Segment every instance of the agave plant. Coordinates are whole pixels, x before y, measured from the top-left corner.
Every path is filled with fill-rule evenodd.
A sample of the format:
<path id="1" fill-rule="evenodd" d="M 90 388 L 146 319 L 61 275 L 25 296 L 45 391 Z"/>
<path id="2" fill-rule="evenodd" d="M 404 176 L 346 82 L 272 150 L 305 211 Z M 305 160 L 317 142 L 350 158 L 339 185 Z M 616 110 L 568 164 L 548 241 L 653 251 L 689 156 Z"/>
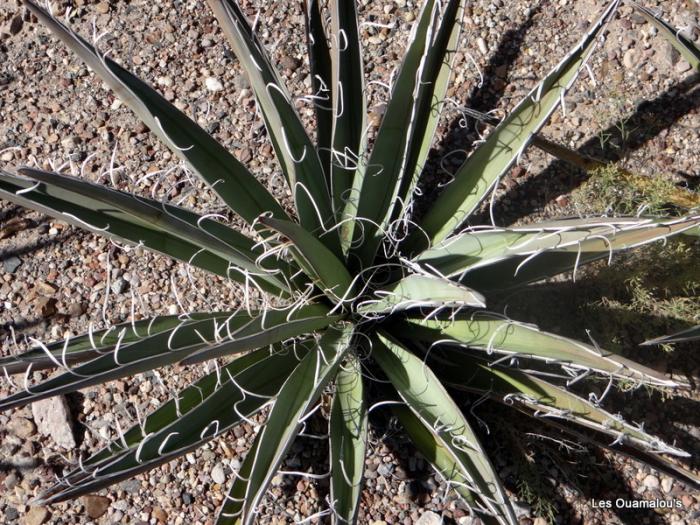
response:
<path id="1" fill-rule="evenodd" d="M 517 524 L 512 505 L 472 425 L 447 390 L 456 389 L 487 396 L 592 443 L 633 456 L 696 487 L 700 480 L 665 456 L 688 454 L 600 407 L 601 398 L 580 398 L 567 387 L 594 378 L 672 388 L 683 384 L 625 358 L 486 310 L 488 294 L 574 270 L 589 262 L 699 226 L 700 216 L 567 219 L 518 227 L 474 226 L 468 222 L 559 105 L 589 58 L 619 2 L 610 3 L 580 41 L 471 154 L 421 218 L 411 205 L 438 123 L 455 53 L 465 1 L 425 0 L 417 18 L 383 118 L 372 140 L 368 140 L 363 66 L 355 2 L 329 1 L 327 7 L 314 0 L 305 1 L 309 59 L 315 87 L 317 140 L 311 140 L 286 89 L 244 13 L 233 0 L 207 0 L 251 84 L 278 161 L 293 197 L 294 209 L 285 209 L 241 162 L 157 92 L 31 1 L 24 4 L 61 39 L 251 228 L 248 236 L 215 219 L 177 206 L 63 175 L 27 168 L 0 174 L 0 196 L 121 242 L 136 244 L 242 284 L 249 298 L 260 294 L 274 299 L 230 311 L 202 312 L 132 321 L 61 342 L 38 346 L 0 361 L 6 374 L 25 373 L 25 388 L 0 401 L 1 411 L 168 365 L 186 365 L 227 358 L 103 449 L 80 463 L 40 497 L 45 505 L 92 492 L 181 456 L 261 412 L 267 416 L 232 482 L 216 523 L 253 523 L 270 482 L 294 440 L 323 400 L 329 399 L 330 508 L 322 511 L 338 523 L 357 522 L 370 410 L 390 410 L 442 478 L 486 522 Z M 59 373 L 30 387 L 31 371 L 55 367 Z"/>

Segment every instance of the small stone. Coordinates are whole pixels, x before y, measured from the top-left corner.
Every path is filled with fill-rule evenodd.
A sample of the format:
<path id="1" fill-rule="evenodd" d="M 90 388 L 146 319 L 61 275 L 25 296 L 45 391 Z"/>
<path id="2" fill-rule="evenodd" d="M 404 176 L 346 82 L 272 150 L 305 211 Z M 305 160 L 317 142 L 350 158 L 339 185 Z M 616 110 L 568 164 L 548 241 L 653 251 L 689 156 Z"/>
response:
<path id="1" fill-rule="evenodd" d="M 110 287 L 112 292 L 116 294 L 120 294 L 126 290 L 128 284 L 123 278 L 119 278 L 112 282 L 111 287 Z"/>
<path id="2" fill-rule="evenodd" d="M 520 501 L 514 501 L 513 504 L 513 509 L 515 512 L 517 518 L 529 518 L 531 514 L 531 507 L 527 503 Z"/>
<path id="3" fill-rule="evenodd" d="M 32 410 L 35 423 L 39 432 L 43 435 L 51 437 L 56 444 L 67 449 L 73 449 L 76 445 L 72 429 L 72 422 L 67 403 L 64 396 L 56 396 L 50 398 L 38 401 L 32 404 Z"/>
<path id="4" fill-rule="evenodd" d="M 14 152 L 11 150 L 4 152 L 1 157 L 0 155 L 0 160 L 7 162 L 12 161 L 14 158 Z"/>
<path id="5" fill-rule="evenodd" d="M 652 489 L 653 490 L 658 489 L 660 484 L 659 480 L 656 476 L 649 474 L 651 475 L 646 476 L 643 481 L 643 485 L 648 489 Z"/>
<path id="6" fill-rule="evenodd" d="M 109 2 L 105 1 L 98 3 L 95 7 L 96 12 L 100 14 L 105 14 L 109 12 L 110 8 Z"/>
<path id="7" fill-rule="evenodd" d="M 634 48 L 629 48 L 625 53 L 623 57 L 623 64 L 627 69 L 631 69 L 635 68 L 639 65 L 640 61 L 641 54 L 638 50 Z"/>
<path id="8" fill-rule="evenodd" d="M 48 510 L 43 507 L 31 507 L 29 511 L 25 515 L 24 521 L 25 525 L 40 525 L 44 524 L 47 520 L 49 516 Z"/>
<path id="9" fill-rule="evenodd" d="M 214 92 L 222 91 L 224 88 L 223 84 L 215 77 L 207 77 L 205 81 L 205 85 L 208 90 Z"/>
<path id="10" fill-rule="evenodd" d="M 487 55 L 488 53 L 488 48 L 486 43 L 484 39 L 480 37 L 477 40 L 477 46 L 479 50 L 483 55 Z"/>
<path id="11" fill-rule="evenodd" d="M 214 482 L 220 484 L 224 484 L 226 480 L 226 476 L 222 465 L 219 463 L 211 470 L 211 475 Z"/>
<path id="12" fill-rule="evenodd" d="M 105 514 L 111 502 L 110 502 L 109 498 L 103 496 L 90 495 L 82 497 L 82 499 L 86 512 L 91 519 L 96 519 Z"/>
<path id="13" fill-rule="evenodd" d="M 533 525 L 548 525 L 549 522 L 546 519 L 542 517 L 538 517 L 534 519 Z"/>
<path id="14" fill-rule="evenodd" d="M 50 296 L 56 293 L 58 289 L 55 285 L 44 281 L 38 281 L 36 285 L 37 288 L 40 293 Z"/>
<path id="15" fill-rule="evenodd" d="M 11 35 L 15 35 L 19 33 L 23 26 L 23 17 L 19 14 L 14 16 L 10 22 L 9 27 L 9 32 Z"/>
<path id="16" fill-rule="evenodd" d="M 440 516 L 434 512 L 430 511 L 425 511 L 415 523 L 415 525 L 442 525 L 442 520 Z"/>
<path id="17" fill-rule="evenodd" d="M 18 519 L 19 515 L 19 513 L 17 509 L 9 506 L 5 508 L 5 518 L 9 521 L 11 522 Z"/>
<path id="18" fill-rule="evenodd" d="M 15 272 L 22 263 L 21 259 L 15 256 L 11 256 L 3 260 L 3 267 L 6 272 L 11 274 Z"/>
<path id="19" fill-rule="evenodd" d="M 86 310 L 85 304 L 81 303 L 72 303 L 68 306 L 67 313 L 72 317 L 78 317 L 84 314 Z"/>
<path id="20" fill-rule="evenodd" d="M 163 523 L 167 523 L 168 521 L 168 515 L 162 508 L 158 507 L 156 507 L 152 512 L 152 516 L 160 522 Z"/>
<path id="21" fill-rule="evenodd" d="M 666 477 L 662 479 L 661 484 L 662 489 L 664 493 L 670 493 L 672 489 L 673 485 L 673 479 Z"/>
<path id="22" fill-rule="evenodd" d="M 288 55 L 284 55 L 280 60 L 281 67 L 285 70 L 289 70 L 293 72 L 297 70 L 300 65 L 300 61 L 295 58 Z"/>
<path id="23" fill-rule="evenodd" d="M 16 417 L 11 419 L 8 425 L 8 429 L 15 435 L 20 438 L 25 439 L 30 437 L 35 434 L 37 429 L 35 424 L 30 420 L 26 418 L 22 417 Z"/>
<path id="24" fill-rule="evenodd" d="M 685 60 L 681 60 L 676 64 L 675 68 L 676 72 L 680 73 L 684 73 L 690 70 L 691 69 L 691 65 Z"/>
<path id="25" fill-rule="evenodd" d="M 51 317 L 57 313 L 56 303 L 57 305 L 57 299 L 52 297 L 41 296 L 36 300 L 35 305 L 36 309 L 39 314 L 44 317 Z"/>

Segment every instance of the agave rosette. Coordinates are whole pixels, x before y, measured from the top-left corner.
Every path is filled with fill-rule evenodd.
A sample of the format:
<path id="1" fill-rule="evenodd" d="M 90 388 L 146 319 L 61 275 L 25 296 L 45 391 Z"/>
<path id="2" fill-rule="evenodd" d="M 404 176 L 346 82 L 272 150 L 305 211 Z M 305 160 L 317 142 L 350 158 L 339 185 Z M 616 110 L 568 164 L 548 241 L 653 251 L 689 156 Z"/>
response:
<path id="1" fill-rule="evenodd" d="M 380 406 L 393 411 L 415 444 L 445 480 L 487 522 L 517 524 L 512 504 L 470 421 L 445 389 L 450 387 L 492 397 L 582 439 L 628 454 L 697 487 L 698 479 L 665 456 L 687 454 L 571 392 L 566 386 L 587 376 L 667 387 L 680 386 L 667 376 L 610 352 L 487 312 L 490 292 L 550 277 L 614 253 L 691 230 L 700 224 L 700 216 L 569 219 L 512 228 L 462 228 L 559 106 L 589 58 L 619 3 L 611 2 L 579 42 L 470 155 L 423 217 L 413 217 L 411 205 L 438 123 L 457 45 L 465 1 L 425 0 L 416 21 L 384 115 L 373 140 L 368 143 L 363 65 L 355 3 L 330 0 L 327 6 L 311 0 L 305 2 L 309 57 L 316 98 L 317 141 L 311 140 L 280 77 L 240 7 L 233 0 L 207 0 L 248 78 L 295 205 L 286 211 L 243 164 L 156 91 L 29 0 L 24 4 L 91 68 L 140 119 L 252 229 L 249 237 L 218 221 L 183 208 L 56 173 L 22 167 L 17 175 L 0 171 L 0 196 L 121 242 L 136 244 L 273 296 L 276 306 L 136 320 L 0 360 L 7 374 L 55 367 L 59 373 L 0 401 L 1 411 L 163 366 L 228 358 L 223 364 L 177 394 L 104 449 L 85 460 L 41 496 L 44 503 L 55 503 L 100 489 L 183 455 L 264 410 L 267 418 L 234 478 L 216 523 L 252 523 L 271 480 L 296 437 L 325 394 L 332 397 L 329 422 L 331 493 L 329 513 L 337 523 L 357 522 L 368 431 L 369 381 L 382 377 Z"/>

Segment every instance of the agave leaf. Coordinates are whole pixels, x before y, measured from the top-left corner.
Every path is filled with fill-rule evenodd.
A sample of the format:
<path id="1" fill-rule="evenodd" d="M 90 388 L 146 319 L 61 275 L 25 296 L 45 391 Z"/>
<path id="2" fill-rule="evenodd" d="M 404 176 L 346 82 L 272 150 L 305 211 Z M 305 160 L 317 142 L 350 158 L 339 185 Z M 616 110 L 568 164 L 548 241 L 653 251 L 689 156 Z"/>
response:
<path id="1" fill-rule="evenodd" d="M 413 413 L 453 457 L 459 468 L 462 475 L 469 481 L 466 488 L 476 496 L 489 512 L 498 517 L 502 523 L 518 524 L 502 485 L 478 439 L 454 401 L 445 390 L 439 380 L 423 361 L 380 332 L 378 338 L 373 341 L 372 355 L 389 379 L 403 400 Z"/>
<path id="2" fill-rule="evenodd" d="M 658 29 L 660 35 L 664 37 L 683 57 L 695 70 L 700 71 L 700 48 L 691 40 L 682 34 L 683 33 L 665 21 L 649 9 L 644 7 L 633 1 L 631 3 L 636 9 L 647 21 Z"/>
<path id="3" fill-rule="evenodd" d="M 109 224 L 113 217 L 124 223 L 130 223 L 134 227 L 126 230 L 130 241 L 136 239 L 136 233 L 146 230 L 150 235 L 150 239 L 157 239 L 160 244 L 178 246 L 183 243 L 188 243 L 200 251 L 195 260 L 203 254 L 210 254 L 221 258 L 231 263 L 227 269 L 227 274 L 236 281 L 245 282 L 246 278 L 266 283 L 267 290 L 286 290 L 286 284 L 257 264 L 256 260 L 261 253 L 254 253 L 254 242 L 242 234 L 215 221 L 178 207 L 141 197 L 69 176 L 22 167 L 19 173 L 41 184 L 40 188 L 22 196 L 35 195 L 39 192 L 54 199 L 43 199 L 49 203 L 65 202 L 86 209 L 90 213 L 103 216 L 101 223 Z M 182 260 L 186 260 L 176 248 L 166 255 Z M 149 238 L 137 240 L 148 247 Z M 274 259 L 267 258 L 266 262 L 275 263 Z M 0 180 L 7 179 L 0 174 Z M 77 221 L 82 228 L 86 226 Z"/>
<path id="4" fill-rule="evenodd" d="M 330 195 L 318 153 L 306 132 L 289 96 L 287 90 L 240 7 L 234 0 L 207 0 L 231 46 L 246 72 L 260 108 L 279 163 L 290 185 L 301 224 L 309 231 L 319 236 L 327 232 L 334 224 Z M 323 236 L 324 244 L 337 254 L 341 253 L 337 231 L 332 231 Z"/>
<path id="5" fill-rule="evenodd" d="M 333 302 L 340 302 L 348 299 L 350 294 L 353 281 L 344 264 L 327 248 L 312 235 L 303 228 L 296 224 L 288 221 L 282 221 L 270 218 L 262 217 L 260 223 L 276 231 L 286 238 L 291 242 L 290 249 L 292 256 L 303 270 L 323 291 Z"/>
<path id="6" fill-rule="evenodd" d="M 649 466 L 654 469 L 678 480 L 697 490 L 700 490 L 700 478 L 694 473 L 662 456 L 624 444 L 611 444 L 606 435 L 587 429 L 583 431 L 575 425 L 545 417 L 541 421 L 564 432 L 582 443 L 588 443 L 609 451 L 629 457 Z"/>
<path id="7" fill-rule="evenodd" d="M 354 238 L 357 248 L 352 251 L 365 266 L 371 263 L 378 248 L 384 237 L 384 232 L 410 153 L 409 148 L 414 124 L 414 117 L 418 102 L 417 98 L 420 92 L 421 74 L 431 52 L 432 34 L 439 18 L 437 6 L 435 0 L 426 0 L 414 25 L 401 67 L 393 85 L 391 95 L 370 155 L 360 168 L 361 180 L 357 182 L 358 192 L 351 197 L 357 200 L 357 218 L 362 224 L 354 230 Z M 413 174 L 412 168 L 409 177 Z"/>
<path id="8" fill-rule="evenodd" d="M 115 325 L 107 329 L 81 335 L 74 338 L 42 346 L 37 346 L 13 356 L 0 358 L 0 369 L 10 374 L 25 372 L 30 364 L 33 371 L 59 367 L 85 361 L 98 356 L 112 348 L 121 340 L 121 345 L 126 345 L 175 328 L 183 323 L 211 319 L 225 320 L 231 316 L 233 312 L 221 312 L 192 313 L 187 316 L 172 315 L 166 316 L 157 316 L 149 319 L 127 322 Z"/>
<path id="9" fill-rule="evenodd" d="M 286 213 L 272 196 L 242 164 L 212 137 L 158 93 L 131 73 L 108 58 L 98 53 L 94 47 L 54 18 L 32 0 L 23 0 L 24 4 L 61 40 L 79 56 L 150 129 L 155 134 L 217 193 L 228 206 L 250 224 L 262 213 L 270 213 L 279 218 L 287 218 Z"/>
<path id="10" fill-rule="evenodd" d="M 47 194 L 47 185 L 41 185 L 27 194 L 16 193 L 34 186 L 32 182 L 0 171 L 0 194 L 2 198 L 28 208 L 36 210 L 97 234 L 121 241 L 142 245 L 153 251 L 164 254 L 221 276 L 228 277 L 229 263 L 224 259 L 176 237 L 162 235 L 152 229 L 139 226 L 130 221 L 120 219 L 113 215 L 109 217 L 100 212 L 59 199 Z M 230 277 L 236 277 L 236 271 Z"/>
<path id="11" fill-rule="evenodd" d="M 252 450 L 247 454 L 242 467 L 243 476 L 237 476 L 232 485 L 230 493 L 221 510 L 219 523 L 240 523 L 246 525 L 253 523 L 257 513 L 257 508 L 271 480 L 289 448 L 302 427 L 304 416 L 310 411 L 333 376 L 348 351 L 353 331 L 352 325 L 337 325 L 328 328 L 319 342 L 316 350 L 309 352 L 291 374 L 280 391 L 264 426 Z"/>
<path id="12" fill-rule="evenodd" d="M 665 336 L 645 341 L 642 345 L 656 345 L 661 344 L 683 342 L 699 340 L 700 338 L 700 326 L 694 326 L 678 332 Z"/>
<path id="13" fill-rule="evenodd" d="M 183 322 L 175 328 L 142 339 L 124 346 L 118 341 L 110 351 L 78 367 L 67 369 L 64 373 L 0 400 L 0 411 L 19 406 L 42 399 L 78 390 L 82 388 L 176 363 L 191 364 L 272 344 L 322 328 L 332 323 L 336 318 L 326 315 L 329 309 L 320 305 L 311 305 L 299 309 L 265 312 L 260 315 L 251 315 L 245 312 L 236 313 L 222 320 L 216 318 L 188 323 Z"/>
<path id="14" fill-rule="evenodd" d="M 613 440 L 649 452 L 660 452 L 685 457 L 690 456 L 687 452 L 662 442 L 659 438 L 650 434 L 572 393 L 533 375 L 516 369 L 489 365 L 488 361 L 455 349 L 445 349 L 444 352 L 434 352 L 430 354 L 431 362 L 440 363 L 432 366 L 438 376 L 449 387 L 485 394 L 510 404 L 518 404 L 529 408 L 539 416 L 569 421 L 607 435 Z"/>
<path id="15" fill-rule="evenodd" d="M 431 429 L 425 425 L 424 421 L 414 414 L 407 406 L 392 406 L 392 410 L 397 417 L 416 448 L 432 465 L 440 477 L 446 480 L 448 484 L 463 500 L 467 502 L 472 510 L 480 510 L 477 498 L 474 493 L 469 490 L 469 480 L 464 474 L 458 462 L 443 443 L 436 437 Z M 492 525 L 500 523 L 496 517 L 480 513 L 479 518 L 487 525 Z"/>
<path id="16" fill-rule="evenodd" d="M 576 269 L 582 265 L 603 258 L 611 258 L 615 251 L 629 249 L 687 231 L 700 224 L 700 216 L 687 216 L 679 218 L 656 219 L 652 218 L 613 218 L 569 219 L 513 228 L 469 231 L 450 238 L 417 256 L 414 261 L 426 269 L 448 277 L 484 291 L 509 288 Z"/>
<path id="17" fill-rule="evenodd" d="M 235 377 L 248 368 L 264 365 L 268 368 L 277 367 L 279 372 L 279 377 L 283 377 L 285 373 L 289 373 L 298 362 L 299 357 L 305 355 L 309 348 L 304 342 L 292 345 L 275 345 L 270 348 L 262 348 L 237 358 L 227 365 L 207 374 L 178 393 L 151 413 L 141 422 L 134 425 L 106 447 L 82 462 L 83 468 L 99 464 L 105 464 L 105 460 L 123 455 L 126 450 L 139 446 L 145 435 L 155 433 L 174 423 L 183 415 L 197 407 L 221 386 L 221 382 L 230 376 Z M 69 479 L 80 477 L 84 472 L 79 467 L 65 475 Z"/>
<path id="18" fill-rule="evenodd" d="M 437 199 L 421 223 L 422 232 L 415 232 L 409 241 L 409 248 L 418 253 L 428 237 L 432 243 L 438 243 L 454 232 L 479 205 L 502 176 L 516 160 L 558 107 L 596 46 L 596 42 L 607 22 L 618 6 L 619 1 L 612 1 L 599 19 L 595 22 L 581 41 L 516 107 L 490 134 L 486 140 L 462 165 L 454 175 L 453 180 Z"/>
<path id="19" fill-rule="evenodd" d="M 330 50 L 322 16 L 322 8 L 318 0 L 304 0 L 304 10 L 307 38 L 307 46 L 312 79 L 313 96 L 318 98 L 314 100 L 316 119 L 316 140 L 318 152 L 327 181 L 327 187 L 332 188 L 330 177 L 331 171 L 331 155 L 333 120 L 333 109 L 332 104 L 334 88 L 332 82 L 332 67 Z"/>
<path id="20" fill-rule="evenodd" d="M 341 229 L 341 245 L 346 253 L 352 240 L 352 226 L 357 204 L 356 197 L 353 193 L 353 185 L 360 172 L 358 165 L 366 147 L 366 105 L 363 62 L 359 37 L 358 20 L 355 3 L 341 0 L 331 0 L 329 4 L 332 26 L 331 40 L 332 48 L 332 85 L 333 101 L 332 162 L 331 189 L 335 213 L 339 222 L 345 220 Z"/>
<path id="21" fill-rule="evenodd" d="M 411 143 L 408 149 L 409 153 L 404 172 L 401 178 L 398 194 L 399 198 L 394 204 L 393 218 L 397 220 L 404 211 L 404 207 L 411 199 L 432 144 L 442 111 L 457 49 L 464 11 L 464 0 L 449 0 L 443 9 L 443 13 L 435 32 L 435 38 L 427 55 L 416 99 L 415 124 L 412 129 Z"/>
<path id="22" fill-rule="evenodd" d="M 169 461 L 199 447 L 206 442 L 220 435 L 258 412 L 269 403 L 271 398 L 277 395 L 288 376 L 299 363 L 295 354 L 285 351 L 272 354 L 255 353 L 253 357 L 245 356 L 239 365 L 235 361 L 218 373 L 214 372 L 182 392 L 179 398 L 180 412 L 173 400 L 168 402 L 151 415 L 143 431 L 137 426 L 124 436 L 125 443 L 120 440 L 122 450 L 106 449 L 99 453 L 86 464 L 70 473 L 63 484 L 59 483 L 41 496 L 44 503 L 55 503 L 100 489 Z"/>
<path id="23" fill-rule="evenodd" d="M 413 274 L 402 279 L 397 283 L 388 288 L 373 292 L 379 298 L 375 300 L 369 300 L 359 304 L 357 311 L 361 314 L 385 314 L 412 308 L 421 308 L 462 307 L 466 306 L 484 308 L 486 299 L 479 293 L 474 290 L 448 280 L 435 276 L 419 274 Z"/>
<path id="24" fill-rule="evenodd" d="M 402 334 L 409 334 L 416 339 L 431 342 L 439 340 L 442 344 L 453 344 L 463 347 L 478 350 L 486 355 L 494 353 L 500 358 L 513 357 L 538 360 L 553 364 L 562 364 L 578 373 L 592 371 L 620 378 L 625 378 L 657 385 L 671 387 L 680 386 L 677 382 L 667 379 L 663 374 L 622 357 L 591 346 L 578 341 L 542 331 L 535 326 L 506 319 L 487 312 L 476 312 L 470 319 L 458 318 L 450 320 L 411 318 L 400 329 Z"/>
<path id="25" fill-rule="evenodd" d="M 363 379 L 361 373 L 361 365 L 357 356 L 351 355 L 338 371 L 335 380 L 335 392 L 332 404 L 329 425 L 329 436 L 331 483 L 331 500 L 334 504 L 335 523 L 351 524 L 356 522 L 359 502 L 362 487 L 367 435 L 367 421 L 368 413 L 364 398 Z"/>

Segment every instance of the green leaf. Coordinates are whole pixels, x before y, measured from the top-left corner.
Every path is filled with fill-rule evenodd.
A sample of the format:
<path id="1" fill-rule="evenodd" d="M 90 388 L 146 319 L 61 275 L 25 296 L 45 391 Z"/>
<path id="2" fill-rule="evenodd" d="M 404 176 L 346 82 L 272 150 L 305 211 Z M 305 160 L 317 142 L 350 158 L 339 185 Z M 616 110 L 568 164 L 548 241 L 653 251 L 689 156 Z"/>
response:
<path id="1" fill-rule="evenodd" d="M 287 218 L 286 213 L 259 181 L 232 155 L 205 131 L 152 88 L 109 58 L 98 53 L 93 46 L 51 16 L 46 11 L 31 0 L 23 0 L 24 4 L 59 38 L 79 56 L 149 128 L 155 134 L 217 193 L 228 206 L 250 224 L 262 213 L 270 213 L 279 218 Z"/>
<path id="2" fill-rule="evenodd" d="M 172 400 L 160 407 L 145 422 L 143 432 L 138 425 L 118 440 L 122 450 L 115 448 L 103 450 L 82 466 L 87 470 L 79 468 L 73 470 L 62 483 L 57 484 L 42 495 L 43 503 L 54 503 L 89 493 L 165 463 L 194 449 L 225 432 L 253 415 L 270 403 L 270 399 L 277 395 L 286 379 L 299 364 L 295 354 L 288 350 L 275 353 L 262 350 L 235 361 L 226 367 L 206 376 L 182 392 L 179 397 L 179 408 Z"/>
<path id="3" fill-rule="evenodd" d="M 334 504 L 335 522 L 349 524 L 356 523 L 358 506 L 362 488 L 367 436 L 367 423 L 368 413 L 364 398 L 364 391 L 360 360 L 355 355 L 351 355 L 338 371 L 335 381 L 335 392 L 332 404 L 329 425 L 329 436 L 331 483 L 331 500 Z"/>
<path id="4" fill-rule="evenodd" d="M 456 55 L 464 11 L 464 0 L 449 0 L 443 9 L 442 17 L 433 29 L 435 36 L 427 56 L 421 75 L 421 80 L 415 102 L 414 124 L 411 130 L 411 142 L 408 148 L 408 156 L 405 169 L 401 179 L 398 194 L 399 199 L 394 202 L 393 219 L 398 219 L 412 207 L 408 206 L 429 153 L 443 108 L 454 61 Z"/>
<path id="5" fill-rule="evenodd" d="M 296 224 L 288 221 L 282 221 L 261 216 L 260 223 L 274 230 L 290 241 L 291 245 L 289 249 L 294 259 L 302 269 L 327 296 L 335 303 L 349 300 L 353 281 L 345 266 L 334 254 L 312 235 L 303 228 Z"/>
<path id="6" fill-rule="evenodd" d="M 413 308 L 428 308 L 461 307 L 467 306 L 485 308 L 485 299 L 480 293 L 452 281 L 429 275 L 413 274 L 402 279 L 397 283 L 385 289 L 375 291 L 374 295 L 379 299 L 372 299 L 359 303 L 357 311 L 361 314 L 386 314 Z"/>
<path id="7" fill-rule="evenodd" d="M 399 73 L 394 81 L 390 98 L 370 155 L 368 160 L 364 160 L 359 172 L 362 176 L 357 193 L 353 192 L 352 198 L 357 200 L 357 217 L 361 224 L 354 231 L 354 241 L 358 247 L 351 252 L 359 257 L 362 264 L 366 266 L 371 263 L 380 244 L 385 238 L 384 230 L 388 222 L 389 216 L 408 157 L 414 110 L 421 80 L 420 72 L 424 66 L 430 51 L 431 39 L 431 31 L 439 15 L 435 0 L 425 0 L 419 16 L 414 26 Z"/>
<path id="8" fill-rule="evenodd" d="M 240 7 L 233 0 L 207 0 L 231 46 L 247 75 L 254 92 L 279 163 L 289 183 L 296 206 L 300 222 L 307 230 L 320 237 L 335 225 L 330 196 L 319 155 L 305 130 L 291 101 L 291 97 Z M 334 230 L 323 236 L 324 243 L 336 254 L 340 254 L 338 231 Z"/>
<path id="9" fill-rule="evenodd" d="M 317 349 L 306 355 L 282 387 L 256 443 L 243 462 L 242 469 L 243 476 L 237 476 L 233 483 L 230 493 L 221 510 L 218 523 L 240 523 L 246 525 L 253 523 L 257 514 L 257 508 L 273 476 L 303 424 L 303 418 L 310 411 L 333 376 L 348 351 L 353 329 L 351 325 L 329 327 L 319 342 Z"/>
<path id="10" fill-rule="evenodd" d="M 647 451 L 660 452 L 685 457 L 690 455 L 686 452 L 663 442 L 657 437 L 649 434 L 639 427 L 633 425 L 568 391 L 539 378 L 532 374 L 509 367 L 490 366 L 487 360 L 466 353 L 457 349 L 446 348 L 439 351 L 433 350 L 430 354 L 431 366 L 440 379 L 449 387 L 485 394 L 509 404 L 526 407 L 539 416 L 569 421 L 607 435 L 614 441 Z"/>
<path id="11" fill-rule="evenodd" d="M 304 9 L 308 54 L 311 72 L 311 83 L 313 91 L 313 100 L 316 117 L 316 140 L 318 153 L 327 181 L 327 186 L 331 189 L 331 155 L 333 120 L 333 92 L 331 55 L 322 15 L 322 8 L 318 0 L 304 0 Z"/>
<path id="12" fill-rule="evenodd" d="M 452 398 L 448 394 L 438 379 L 423 361 L 397 344 L 380 331 L 378 339 L 373 340 L 372 354 L 403 400 L 413 413 L 451 455 L 459 468 L 460 474 L 468 480 L 466 488 L 476 496 L 492 514 L 498 517 L 503 523 L 517 524 L 516 518 L 499 479 L 477 437 Z"/>
<path id="13" fill-rule="evenodd" d="M 133 242 L 138 233 L 146 232 L 146 239 L 137 239 L 146 246 L 150 243 L 174 247 L 167 255 L 187 262 L 186 256 L 191 250 L 180 252 L 176 248 L 186 242 L 201 251 L 193 260 L 208 254 L 228 261 L 227 273 L 234 281 L 245 282 L 247 278 L 259 283 L 268 290 L 280 293 L 288 288 L 284 281 L 272 275 L 273 271 L 264 268 L 255 263 L 262 252 L 255 253 L 253 241 L 242 234 L 215 221 L 178 207 L 113 189 L 74 177 L 22 167 L 19 171 L 22 175 L 43 184 L 36 190 L 22 196 L 36 195 L 37 191 L 55 198 L 46 202 L 62 201 L 83 208 L 91 216 L 101 216 L 100 224 L 110 225 L 112 219 L 132 225 L 119 236 Z M 267 258 L 266 263 L 275 264 L 274 258 Z M 0 180 L 7 179 L 0 172 Z M 78 220 L 78 225 L 85 228 Z"/>
<path id="14" fill-rule="evenodd" d="M 528 145 L 533 135 L 539 131 L 558 107 L 564 96 L 575 80 L 596 46 L 597 40 L 607 22 L 616 9 L 619 2 L 613 1 L 576 47 L 542 80 L 490 134 L 486 140 L 464 163 L 454 175 L 453 180 L 441 193 L 421 223 L 422 231 L 414 233 L 409 241 L 409 249 L 416 253 L 423 247 L 427 236 L 432 243 L 438 243 L 454 232 L 479 205 Z"/>
<path id="15" fill-rule="evenodd" d="M 416 448 L 432 465 L 440 477 L 446 480 L 449 485 L 461 498 L 465 500 L 472 509 L 478 505 L 477 498 L 473 492 L 469 490 L 469 480 L 464 474 L 458 462 L 443 443 L 437 438 L 429 427 L 407 407 L 398 405 L 392 406 L 392 410 L 408 435 Z M 481 521 L 489 525 L 499 523 L 496 517 L 480 514 Z"/>
<path id="16" fill-rule="evenodd" d="M 57 395 L 76 391 L 82 388 L 176 363 L 191 364 L 214 358 L 238 353 L 306 334 L 329 325 L 338 318 L 327 315 L 328 308 L 321 305 L 311 305 L 296 309 L 263 312 L 259 315 L 251 315 L 245 312 L 236 313 L 223 320 L 211 319 L 187 323 L 183 322 L 175 328 L 125 345 L 118 341 L 109 351 L 90 361 L 22 391 L 0 400 L 0 411 Z"/>
<path id="17" fill-rule="evenodd" d="M 691 341 L 700 340 L 700 326 L 696 326 L 665 336 L 664 336 L 646 341 L 641 345 L 653 345 Z"/>
<path id="18" fill-rule="evenodd" d="M 364 72 L 355 2 L 331 0 L 329 4 L 331 15 L 332 72 L 333 114 L 332 145 L 332 173 L 330 183 L 334 209 L 338 222 L 345 221 L 341 227 L 341 244 L 345 253 L 349 248 L 352 238 L 352 229 L 357 203 L 356 197 L 353 193 L 355 180 L 361 176 L 358 167 L 366 148 L 366 106 Z"/>
<path id="19" fill-rule="evenodd" d="M 625 358 L 568 338 L 542 331 L 535 326 L 510 320 L 489 312 L 476 312 L 469 319 L 461 318 L 450 320 L 411 318 L 398 329 L 401 333 L 419 340 L 430 342 L 439 341 L 443 344 L 452 343 L 461 347 L 477 350 L 483 355 L 498 354 L 497 358 L 508 356 L 523 359 L 533 359 L 552 364 L 561 364 L 581 374 L 591 370 L 608 375 L 669 387 L 680 386 L 677 382 L 668 379 L 662 374 Z"/>
<path id="20" fill-rule="evenodd" d="M 99 356 L 99 354 L 112 348 L 121 340 L 121 345 L 126 345 L 172 329 L 184 323 L 209 319 L 225 319 L 231 316 L 233 312 L 221 312 L 192 313 L 186 316 L 175 315 L 165 316 L 158 316 L 148 319 L 117 324 L 104 330 L 92 332 L 58 342 L 42 346 L 36 346 L 15 356 L 0 358 L 0 368 L 10 374 L 25 372 L 28 366 L 34 371 L 74 364 Z"/>
<path id="21" fill-rule="evenodd" d="M 690 230 L 700 224 L 700 217 L 696 216 L 660 219 L 631 217 L 611 218 L 569 219 L 511 228 L 468 231 L 448 239 L 419 255 L 413 260 L 425 269 L 475 287 L 482 291 L 510 288 L 576 269 L 580 266 L 602 258 L 611 258 L 614 252 L 633 248 Z"/>
<path id="22" fill-rule="evenodd" d="M 643 17 L 651 24 L 658 29 L 660 35 L 664 37 L 682 56 L 695 70 L 700 71 L 700 48 L 691 40 L 682 34 L 683 33 L 665 21 L 659 16 L 649 9 L 644 7 L 633 1 L 630 2 Z"/>

